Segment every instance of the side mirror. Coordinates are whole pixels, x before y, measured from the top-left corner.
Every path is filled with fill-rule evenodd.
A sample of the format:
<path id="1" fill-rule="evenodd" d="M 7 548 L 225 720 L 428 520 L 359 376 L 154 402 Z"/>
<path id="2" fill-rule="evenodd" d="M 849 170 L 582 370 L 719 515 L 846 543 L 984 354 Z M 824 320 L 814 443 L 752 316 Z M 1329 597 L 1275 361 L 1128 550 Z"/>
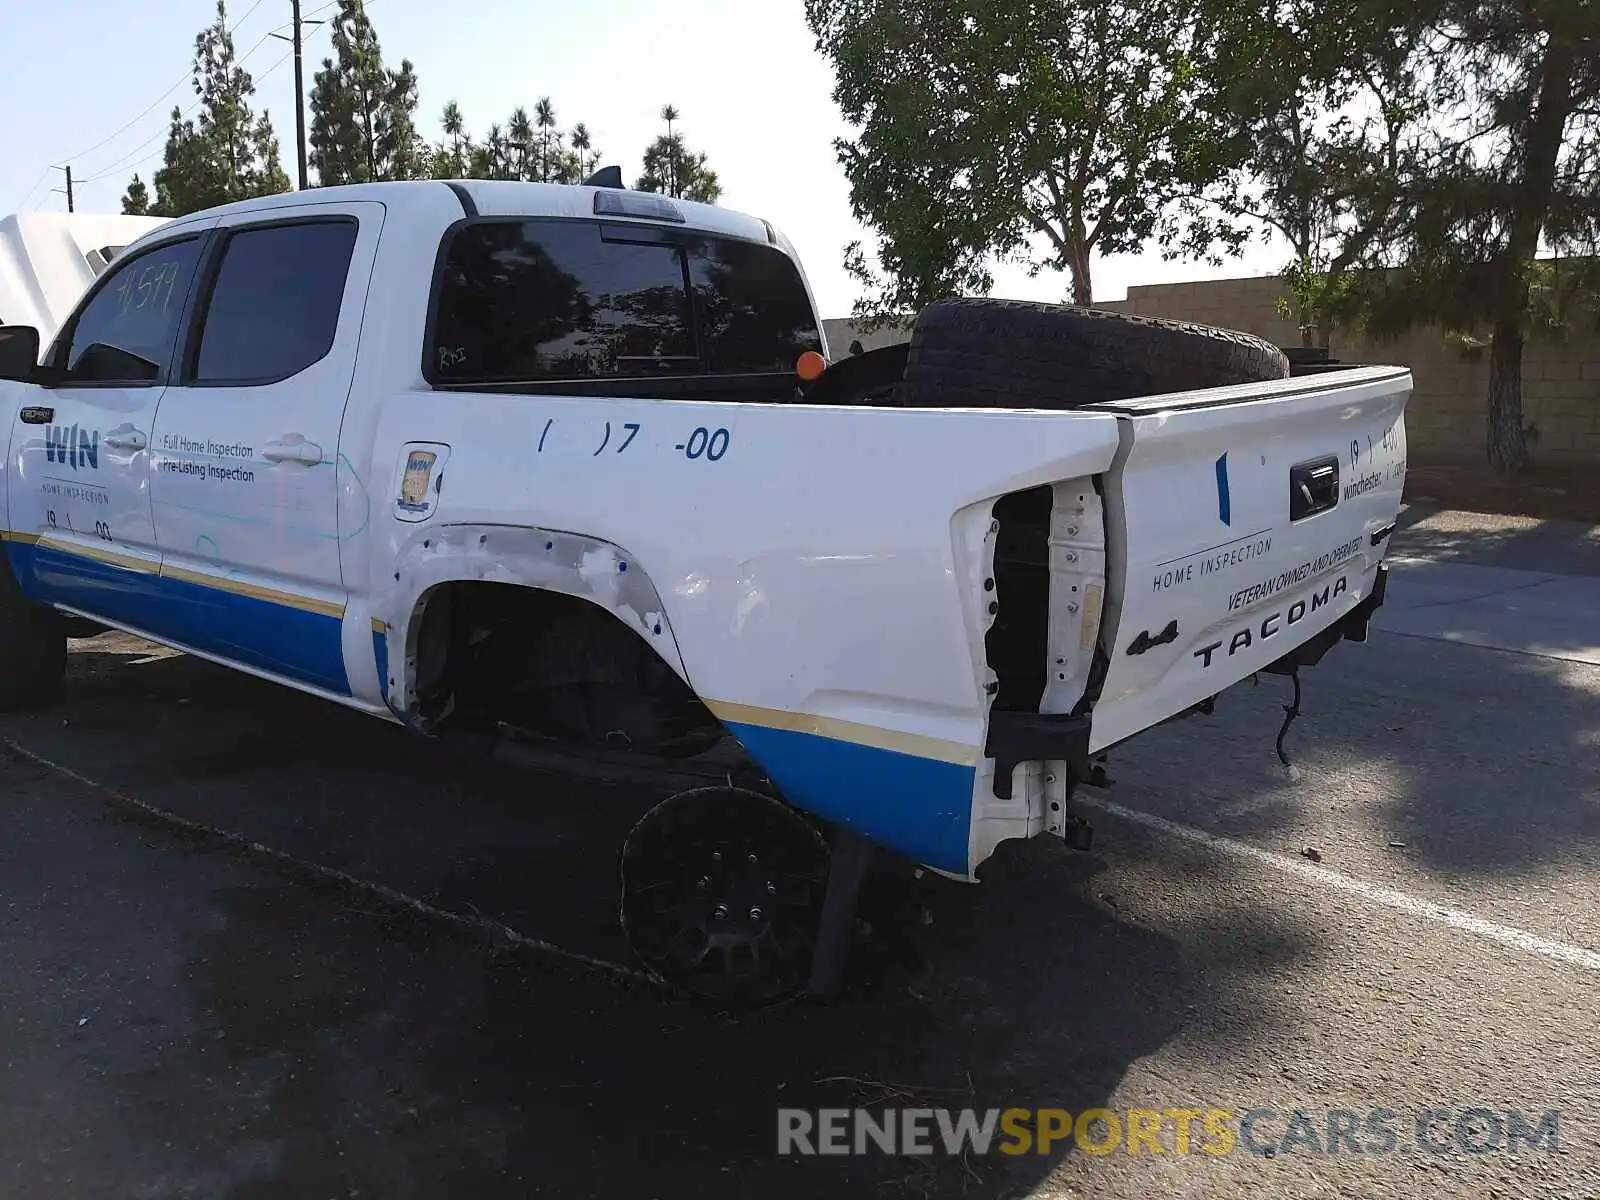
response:
<path id="1" fill-rule="evenodd" d="M 40 350 L 40 335 L 36 328 L 22 325 L 10 326 L 0 325 L 0 380 L 31 381 L 37 369 Z"/>

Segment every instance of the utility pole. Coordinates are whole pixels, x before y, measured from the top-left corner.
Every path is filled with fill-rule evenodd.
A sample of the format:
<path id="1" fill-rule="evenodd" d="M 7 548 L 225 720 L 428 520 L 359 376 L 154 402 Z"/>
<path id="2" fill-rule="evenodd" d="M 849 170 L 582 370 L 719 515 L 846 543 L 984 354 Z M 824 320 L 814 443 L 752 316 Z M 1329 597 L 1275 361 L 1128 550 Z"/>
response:
<path id="1" fill-rule="evenodd" d="M 308 187 L 302 52 L 302 24 L 322 24 L 322 21 L 302 21 L 300 0 L 291 0 L 292 18 L 292 34 L 288 36 L 274 32 L 270 36 L 291 42 L 294 62 L 295 112 L 298 179 L 298 188 L 303 191 Z"/>
<path id="2" fill-rule="evenodd" d="M 65 193 L 67 200 L 68 213 L 75 212 L 72 170 L 70 165 L 55 168 L 65 171 Z M 57 188 L 52 190 L 60 192 L 64 189 Z"/>

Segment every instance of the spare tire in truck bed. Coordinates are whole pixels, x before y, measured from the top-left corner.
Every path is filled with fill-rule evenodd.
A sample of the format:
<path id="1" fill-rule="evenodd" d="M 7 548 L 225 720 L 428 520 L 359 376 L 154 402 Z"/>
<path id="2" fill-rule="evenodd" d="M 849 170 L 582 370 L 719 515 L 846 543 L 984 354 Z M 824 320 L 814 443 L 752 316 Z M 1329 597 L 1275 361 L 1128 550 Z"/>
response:
<path id="1" fill-rule="evenodd" d="M 1149 395 L 1286 378 L 1291 373 L 1287 356 L 1271 343 L 1243 332 L 1082 307 L 974 298 L 937 301 L 920 312 L 913 329 L 900 400 L 907 407 L 1014 408 L 1067 409 Z"/>

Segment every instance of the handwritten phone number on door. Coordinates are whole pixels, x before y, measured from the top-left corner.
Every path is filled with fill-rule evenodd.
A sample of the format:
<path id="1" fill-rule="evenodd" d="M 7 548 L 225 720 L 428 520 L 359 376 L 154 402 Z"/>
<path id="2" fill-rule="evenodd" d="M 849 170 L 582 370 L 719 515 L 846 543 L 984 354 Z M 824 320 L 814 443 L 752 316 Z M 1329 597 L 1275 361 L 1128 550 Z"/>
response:
<path id="1" fill-rule="evenodd" d="M 710 462 L 718 462 L 728 451 L 731 440 L 730 432 L 725 428 L 695 427 L 685 440 L 674 445 L 672 450 L 690 460 L 703 459 Z M 618 443 L 612 453 L 619 454 L 626 452 L 642 428 L 639 423 L 629 422 L 621 424 Z M 606 420 L 599 445 L 591 452 L 591 457 L 598 457 L 612 444 L 613 424 Z M 546 421 L 538 443 L 537 452 L 542 454 L 556 419 L 551 418 Z"/>
<path id="2" fill-rule="evenodd" d="M 96 520 L 93 524 L 93 533 L 103 541 L 113 541 L 114 537 L 107 522 Z M 60 528 L 57 515 L 54 510 L 48 510 L 45 515 L 47 525 L 51 530 Z M 73 531 L 78 532 L 68 516 L 67 527 Z"/>

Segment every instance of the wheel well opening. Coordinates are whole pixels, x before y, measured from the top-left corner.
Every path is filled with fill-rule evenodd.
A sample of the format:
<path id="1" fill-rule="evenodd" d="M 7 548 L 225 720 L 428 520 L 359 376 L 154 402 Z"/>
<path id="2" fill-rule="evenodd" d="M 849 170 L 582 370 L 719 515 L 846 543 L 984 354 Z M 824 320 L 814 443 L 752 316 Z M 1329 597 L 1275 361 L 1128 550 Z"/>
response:
<path id="1" fill-rule="evenodd" d="M 677 757 L 698 754 L 724 737 L 725 730 L 690 687 L 654 647 L 610 611 L 582 597 L 532 587 L 484 581 L 459 581 L 435 586 L 420 599 L 409 628 L 406 658 L 413 712 L 426 726 L 442 732 L 510 733 L 536 739 Z"/>

